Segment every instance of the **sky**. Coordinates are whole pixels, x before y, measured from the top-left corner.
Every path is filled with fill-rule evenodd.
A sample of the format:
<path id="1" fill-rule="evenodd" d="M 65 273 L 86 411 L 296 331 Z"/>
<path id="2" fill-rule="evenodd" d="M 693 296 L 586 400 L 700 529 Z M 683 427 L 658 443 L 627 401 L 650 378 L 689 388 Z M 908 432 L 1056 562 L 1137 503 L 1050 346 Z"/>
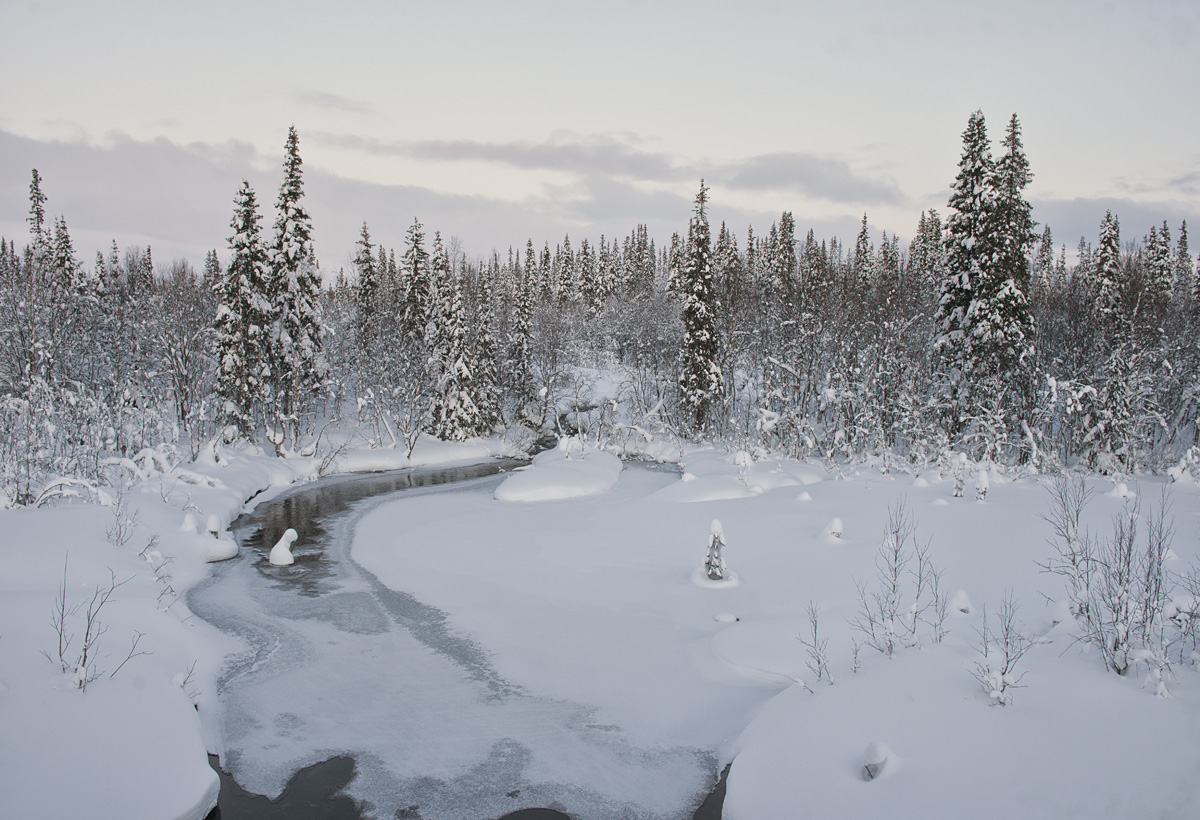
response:
<path id="1" fill-rule="evenodd" d="M 1034 180 L 1027 192 L 1036 217 L 1070 253 L 1083 235 L 1094 243 L 1106 209 L 1120 217 L 1123 241 L 1139 239 L 1166 219 L 1175 238 L 1182 219 L 1200 227 L 1200 4 L 1191 0 L 946 2 L 715 2 L 543 1 L 344 2 L 223 0 L 196 3 L 0 0 L 6 34 L 0 66 L 0 235 L 26 241 L 30 169 L 41 174 L 49 214 L 65 218 L 82 260 L 111 245 L 151 245 L 159 265 L 181 256 L 198 265 L 209 248 L 226 258 L 234 196 L 244 177 L 255 187 L 268 233 L 278 192 L 287 128 L 297 127 L 317 255 L 327 272 L 349 264 L 363 222 L 375 240 L 402 253 L 405 232 L 415 218 L 474 258 L 542 242 L 622 237 L 643 222 L 660 243 L 685 230 L 701 177 L 710 188 L 709 217 L 744 239 L 748 225 L 763 235 L 784 210 L 794 213 L 798 232 L 853 241 L 865 212 L 875 242 L 883 230 L 909 240 L 924 209 L 945 213 L 970 113 L 983 110 L 996 154 L 1010 115 L 1018 114 Z"/>

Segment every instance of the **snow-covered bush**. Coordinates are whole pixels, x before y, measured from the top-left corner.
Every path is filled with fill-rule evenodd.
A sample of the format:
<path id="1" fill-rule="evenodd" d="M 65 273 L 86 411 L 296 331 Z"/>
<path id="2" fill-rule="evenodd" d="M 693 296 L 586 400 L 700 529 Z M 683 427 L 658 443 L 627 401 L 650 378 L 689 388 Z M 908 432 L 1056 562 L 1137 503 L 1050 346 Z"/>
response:
<path id="1" fill-rule="evenodd" d="M 902 499 L 895 507 L 890 507 L 886 533 L 875 560 L 877 573 L 874 586 L 869 589 L 865 582 L 855 580 L 859 599 L 859 610 L 851 623 L 853 629 L 863 635 L 865 644 L 890 657 L 898 648 L 919 644 L 918 631 L 922 624 L 930 628 L 932 638 L 939 642 L 943 636 L 947 603 L 945 594 L 940 589 L 941 573 L 932 562 L 929 542 L 922 544 L 916 540 L 916 524 Z"/>
<path id="2" fill-rule="evenodd" d="M 1125 508 L 1112 519 L 1112 535 L 1099 541 L 1081 527 L 1081 515 L 1091 495 L 1080 478 L 1059 480 L 1051 487 L 1051 510 L 1045 517 L 1056 533 L 1051 543 L 1057 554 L 1042 565 L 1044 570 L 1064 577 L 1069 607 L 1078 624 L 1080 639 L 1098 650 L 1105 668 L 1124 676 L 1135 664 L 1144 664 L 1157 691 L 1165 693 L 1163 677 L 1173 647 L 1194 639 L 1194 626 L 1186 605 L 1182 608 L 1171 600 L 1176 580 L 1165 570 L 1173 535 L 1173 524 L 1169 518 L 1170 500 L 1165 493 L 1158 507 L 1143 513 L 1139 498 L 1126 498 Z M 1145 538 L 1138 536 L 1139 522 L 1145 522 Z"/>
<path id="3" fill-rule="evenodd" d="M 994 631 L 989 627 L 986 604 L 982 608 L 982 626 L 977 629 L 978 643 L 975 648 L 980 657 L 974 664 L 973 675 L 993 703 L 1003 706 L 1012 703 L 1013 689 L 1020 688 L 1020 683 L 1026 673 L 1016 673 L 1016 665 L 1032 645 L 1031 640 L 1020 631 L 1015 620 L 1017 605 L 1010 594 L 1003 599 L 999 613 L 999 627 Z"/>
<path id="4" fill-rule="evenodd" d="M 829 669 L 827 653 L 828 638 L 821 638 L 819 634 L 819 610 L 815 602 L 809 601 L 807 608 L 807 613 L 809 621 L 809 635 L 801 634 L 796 637 L 806 649 L 807 659 L 806 664 L 815 677 L 817 681 L 824 679 L 831 685 L 835 682 Z"/>

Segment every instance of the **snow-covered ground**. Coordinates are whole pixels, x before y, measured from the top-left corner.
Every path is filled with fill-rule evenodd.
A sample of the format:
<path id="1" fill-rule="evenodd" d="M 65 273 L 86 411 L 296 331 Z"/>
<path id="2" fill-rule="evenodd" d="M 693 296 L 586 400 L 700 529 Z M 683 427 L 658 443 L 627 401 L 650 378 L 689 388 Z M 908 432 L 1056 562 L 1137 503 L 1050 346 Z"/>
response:
<path id="1" fill-rule="evenodd" d="M 722 761 L 734 760 L 724 811 L 735 820 L 796 817 L 1183 817 L 1200 812 L 1200 676 L 1189 659 L 1174 660 L 1163 698 L 1140 666 L 1123 677 L 1105 671 L 1097 653 L 1077 641 L 1073 622 L 1062 622 L 1064 582 L 1038 568 L 1049 556 L 1048 491 L 1038 479 L 1011 482 L 991 474 L 986 500 L 975 500 L 973 472 L 966 497 L 953 497 L 954 480 L 937 474 L 885 475 L 866 469 L 833 475 L 811 465 L 763 462 L 703 450 L 685 455 L 682 477 L 627 466 L 612 491 L 534 505 L 507 503 L 509 483 L 493 494 L 403 498 L 378 508 L 359 525 L 354 556 L 385 583 L 450 613 L 451 625 L 486 647 L 499 674 L 535 693 L 596 706 L 599 716 L 642 744 L 713 749 Z M 891 508 L 903 500 L 937 568 L 950 607 L 940 642 L 926 625 L 888 656 L 868 647 L 851 625 L 860 609 L 856 581 L 876 589 L 876 559 Z M 1017 623 L 1035 644 L 1017 665 L 1008 705 L 994 705 L 973 674 L 985 606 L 992 631 L 1006 595 L 1018 604 Z M 1110 518 L 1140 493 L 1147 508 L 1158 503 L 1163 480 L 1148 478 L 1122 492 L 1110 481 L 1090 479 L 1096 492 L 1085 519 L 1097 536 L 1111 533 Z M 1169 569 L 1180 573 L 1197 554 L 1200 495 L 1191 483 L 1172 485 L 1176 534 Z M 694 583 L 714 517 L 720 519 L 728 543 L 723 557 L 738 583 Z M 523 498 L 555 498 L 562 465 L 556 460 L 509 479 Z M 833 684 L 815 677 L 798 636 L 810 634 L 809 601 L 815 605 Z M 864 752 L 877 741 L 892 755 L 874 780 L 864 777 Z M 905 571 L 903 596 L 911 596 L 912 578 Z M 388 536 L 403 525 L 404 540 Z"/>
<path id="2" fill-rule="evenodd" d="M 447 613 L 449 632 L 483 651 L 488 676 L 519 689 L 525 699 L 488 709 L 436 652 L 394 637 L 394 651 L 429 659 L 431 666 L 380 679 L 361 695 L 368 704 L 382 692 L 443 691 L 443 707 L 408 728 L 435 740 L 441 756 L 420 757 L 381 726 L 368 751 L 411 755 L 393 764 L 447 779 L 519 748 L 503 741 L 533 725 L 544 736 L 520 746 L 525 777 L 605 794 L 645 816 L 679 816 L 718 765 L 733 760 L 724 812 L 734 820 L 794 817 L 1188 817 L 1200 812 L 1200 679 L 1189 654 L 1173 658 L 1163 698 L 1141 664 L 1122 677 L 1107 671 L 1064 613 L 1064 581 L 1038 568 L 1052 554 L 1045 482 L 990 474 L 985 501 L 975 500 L 976 473 L 958 498 L 951 476 L 887 474 L 863 467 L 831 473 L 818 466 L 699 450 L 684 453 L 681 472 L 620 463 L 592 449 L 572 444 L 545 454 L 526 470 L 464 491 L 404 493 L 365 512 L 353 534 L 352 557 L 383 585 Z M 317 464 L 224 451 L 179 471 L 142 480 L 126 496 L 139 518 L 124 546 L 108 543 L 112 507 L 1 511 L 0 652 L 0 816 L 195 817 L 207 812 L 217 792 L 203 749 L 220 749 L 214 681 L 232 641 L 188 615 L 180 593 L 209 574 L 205 561 L 228 549 L 204 525 L 215 515 L 221 531 L 255 493 L 311 477 Z M 889 657 L 862 643 L 859 583 L 869 597 L 878 591 L 877 560 L 890 513 L 902 500 L 938 569 L 949 606 L 941 641 L 928 623 L 906 636 L 913 578 L 905 571 L 895 653 Z M 128 579 L 103 606 L 96 678 L 80 693 L 58 659 L 56 631 L 49 625 L 66 562 L 66 606 L 89 602 L 97 586 Z M 996 705 L 973 675 L 985 607 L 992 630 L 1005 597 L 1018 603 L 1017 623 L 1035 643 L 1018 663 L 1008 705 Z M 276 761 L 302 741 L 297 725 L 320 723 L 321 686 L 283 678 L 260 698 L 272 711 L 241 740 L 280 746 Z M 1096 536 L 1108 536 L 1112 517 L 1140 496 L 1144 513 L 1157 504 L 1166 479 L 1146 477 L 1124 489 L 1097 477 L 1085 520 Z M 1200 491 L 1187 480 L 1171 484 L 1175 533 L 1168 570 L 1183 573 L 1199 554 Z M 343 643 L 332 664 L 377 663 L 382 676 L 392 669 L 332 626 L 314 620 L 307 636 Z M 720 519 L 729 581 L 711 581 L 701 572 L 714 519 Z M 811 603 L 833 682 L 817 677 L 800 636 L 811 637 Z M 479 453 L 439 446 L 417 451 L 417 462 L 433 463 L 489 454 L 496 447 L 478 443 Z M 341 467 L 404 466 L 375 454 L 347 454 Z M 576 735 L 561 735 L 552 704 L 588 722 Z M 628 753 L 597 755 L 589 736 L 601 731 Z M 361 740 L 347 734 L 324 752 L 362 751 Z M 73 658 L 84 629 L 78 613 L 69 616 Z M 397 700 L 380 717 L 410 720 Z M 138 654 L 117 671 L 139 630 Z M 283 769 L 263 775 L 266 787 L 286 778 Z M 883 761 L 872 780 L 863 771 L 876 756 Z"/>
<path id="3" fill-rule="evenodd" d="M 238 554 L 225 528 L 247 507 L 276 489 L 315 477 L 319 464 L 313 459 L 280 459 L 229 447 L 207 448 L 195 462 L 169 468 L 143 459 L 141 478 L 109 506 L 70 504 L 38 509 L 0 509 L 0 744 L 0 818 L 203 818 L 216 803 L 219 781 L 207 763 L 206 750 L 218 751 L 216 679 L 230 646 L 227 638 L 189 614 L 183 594 L 209 575 L 209 562 Z M 410 460 L 390 451 L 344 450 L 340 469 L 371 469 L 483 459 L 504 449 L 499 442 L 456 446 L 423 439 Z M 77 672 L 88 629 L 89 607 L 94 617 L 87 669 Z M 66 646 L 61 653 L 56 618 L 61 619 Z"/>

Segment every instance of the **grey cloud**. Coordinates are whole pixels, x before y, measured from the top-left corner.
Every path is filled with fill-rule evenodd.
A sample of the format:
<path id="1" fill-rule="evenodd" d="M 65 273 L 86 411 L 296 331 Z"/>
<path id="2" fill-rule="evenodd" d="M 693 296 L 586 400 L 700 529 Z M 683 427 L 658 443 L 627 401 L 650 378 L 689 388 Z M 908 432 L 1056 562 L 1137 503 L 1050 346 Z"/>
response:
<path id="1" fill-rule="evenodd" d="M 805 196 L 841 203 L 901 204 L 905 198 L 894 183 L 865 177 L 855 173 L 844 160 L 802 153 L 791 152 L 759 155 L 729 166 L 725 183 L 729 188 L 759 191 L 789 191 Z"/>
<path id="2" fill-rule="evenodd" d="M 695 171 L 679 166 L 668 154 L 641 150 L 621 140 L 605 136 L 593 136 L 578 140 L 490 142 L 467 140 L 387 141 L 347 134 L 312 132 L 309 137 L 325 145 L 381 156 L 393 156 L 449 162 L 466 161 L 492 162 L 527 170 L 565 171 L 586 174 L 603 174 L 647 180 L 673 180 L 694 175 Z"/>
<path id="3" fill-rule="evenodd" d="M 1081 236 L 1094 245 L 1098 242 L 1099 226 L 1107 211 L 1111 210 L 1120 221 L 1122 244 L 1132 240 L 1139 241 L 1148 233 L 1151 227 L 1159 226 L 1166 220 L 1175 238 L 1181 221 L 1187 220 L 1191 226 L 1200 224 L 1200 208 L 1194 202 L 1144 201 L 1121 198 L 1076 198 L 1067 199 L 1033 200 L 1033 217 L 1040 222 L 1039 229 L 1049 223 L 1057 245 L 1066 245 L 1069 252 L 1074 250 Z"/>
<path id="4" fill-rule="evenodd" d="M 366 103 L 336 94 L 325 92 L 311 91 L 298 94 L 295 99 L 298 103 L 330 111 L 338 111 L 356 114 L 373 115 L 377 112 Z"/>
<path id="5" fill-rule="evenodd" d="M 1182 193 L 1193 195 L 1200 194 L 1200 171 L 1194 171 L 1177 177 L 1169 182 L 1167 187 L 1171 189 L 1175 189 Z"/>

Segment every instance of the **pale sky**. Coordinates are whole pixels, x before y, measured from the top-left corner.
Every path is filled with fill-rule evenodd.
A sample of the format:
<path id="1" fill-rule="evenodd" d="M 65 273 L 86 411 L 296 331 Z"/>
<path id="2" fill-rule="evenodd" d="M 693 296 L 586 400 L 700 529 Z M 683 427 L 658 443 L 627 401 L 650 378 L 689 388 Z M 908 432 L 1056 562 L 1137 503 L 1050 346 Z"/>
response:
<path id="1" fill-rule="evenodd" d="M 792 210 L 801 237 L 809 228 L 852 244 L 864 211 L 873 231 L 911 237 L 921 211 L 934 206 L 944 215 L 970 112 L 982 109 L 997 153 L 1010 114 L 1018 114 L 1035 179 L 1027 194 L 1038 218 L 1072 252 L 1082 234 L 1093 243 L 1106 208 L 1120 216 L 1123 240 L 1138 239 L 1166 218 L 1176 238 L 1181 219 L 1192 224 L 1192 253 L 1200 250 L 1200 7 L 1191 0 L 1111 2 L 750 2 L 413 2 L 50 2 L 0 0 L 5 36 L 0 56 L 0 234 L 26 242 L 30 169 L 39 168 L 51 216 L 64 216 L 84 262 L 111 243 L 152 245 L 159 264 L 184 255 L 197 264 L 209 247 L 226 257 L 233 198 L 244 176 L 256 188 L 267 229 L 273 221 L 287 127 L 297 126 L 318 255 L 327 271 L 347 263 L 364 219 L 376 240 L 400 250 L 414 216 L 474 256 L 535 242 L 621 237 L 643 222 L 660 243 L 685 227 L 701 176 L 711 188 L 710 218 L 728 223 L 743 247 L 747 224 L 763 235 L 782 211 Z"/>

